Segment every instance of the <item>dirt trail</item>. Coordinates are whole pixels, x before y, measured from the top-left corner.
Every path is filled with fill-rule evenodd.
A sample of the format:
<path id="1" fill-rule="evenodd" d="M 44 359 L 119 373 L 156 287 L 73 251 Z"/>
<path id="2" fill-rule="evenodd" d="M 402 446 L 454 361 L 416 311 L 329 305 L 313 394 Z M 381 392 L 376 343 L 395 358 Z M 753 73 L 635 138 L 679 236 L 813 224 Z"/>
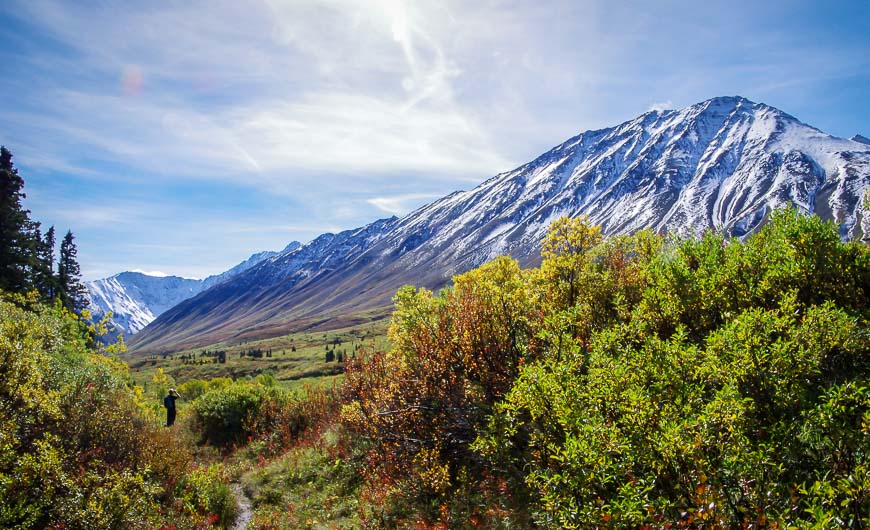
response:
<path id="1" fill-rule="evenodd" d="M 240 484 L 233 482 L 232 487 L 237 503 L 239 512 L 235 523 L 232 530 L 245 530 L 249 521 L 251 520 L 253 513 L 250 499 L 247 496 L 244 492 Z"/>

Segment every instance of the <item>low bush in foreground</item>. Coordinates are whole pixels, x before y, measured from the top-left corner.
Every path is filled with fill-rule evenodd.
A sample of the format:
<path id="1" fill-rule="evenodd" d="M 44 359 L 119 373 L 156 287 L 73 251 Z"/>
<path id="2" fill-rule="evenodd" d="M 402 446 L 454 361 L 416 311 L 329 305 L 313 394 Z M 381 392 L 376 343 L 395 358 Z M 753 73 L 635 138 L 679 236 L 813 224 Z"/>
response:
<path id="1" fill-rule="evenodd" d="M 544 243 L 542 267 L 525 271 L 504 257 L 461 276 L 439 294 L 406 288 L 398 294 L 391 329 L 392 350 L 352 364 L 347 375 L 341 419 L 362 452 L 357 464 L 365 479 L 361 492 L 361 521 L 370 527 L 495 528 L 537 527 L 550 528 L 863 528 L 870 527 L 870 338 L 867 327 L 870 250 L 859 242 L 841 243 L 834 225 L 780 210 L 760 232 L 743 242 L 712 235 L 669 240 L 648 232 L 602 240 L 598 229 L 577 218 L 556 221 Z"/>
<path id="2" fill-rule="evenodd" d="M 361 483 L 361 476 L 349 460 L 342 457 L 341 438 L 333 429 L 312 438 L 247 474 L 242 481 L 246 491 L 251 494 L 255 512 L 250 528 L 261 529 L 331 528 L 340 529 L 360 528 L 358 490 Z"/>
<path id="3" fill-rule="evenodd" d="M 301 433 L 320 424 L 325 418 L 335 415 L 337 405 L 332 392 L 312 389 L 298 395 L 279 388 L 271 377 L 262 375 L 252 380 L 242 380 L 220 385 L 200 395 L 193 403 L 193 429 L 201 435 L 201 441 L 226 449 L 256 440 L 264 442 L 270 453 L 274 454 L 292 446 Z"/>
<path id="4" fill-rule="evenodd" d="M 190 453 L 142 402 L 140 390 L 132 386 L 125 364 L 111 357 L 111 351 L 97 352 L 88 348 L 93 335 L 86 322 L 64 310 L 35 303 L 33 299 L 18 296 L 0 300 L 0 528 L 39 529 L 49 528 L 84 529 L 157 528 L 171 523 L 177 528 L 205 528 L 222 520 L 212 515 L 210 503 L 195 499 L 183 510 L 177 510 L 179 485 L 189 481 Z"/>

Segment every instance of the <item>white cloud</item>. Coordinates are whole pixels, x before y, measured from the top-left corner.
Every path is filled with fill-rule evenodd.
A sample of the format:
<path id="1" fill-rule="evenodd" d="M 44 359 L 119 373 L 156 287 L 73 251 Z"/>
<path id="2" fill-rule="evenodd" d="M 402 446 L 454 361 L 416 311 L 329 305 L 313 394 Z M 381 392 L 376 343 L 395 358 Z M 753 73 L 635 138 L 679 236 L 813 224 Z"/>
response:
<path id="1" fill-rule="evenodd" d="M 425 202 L 438 198 L 440 195 L 424 194 L 406 194 L 397 196 L 383 197 L 378 197 L 367 199 L 368 203 L 385 212 L 394 215 L 403 215 L 407 213 L 415 207 L 419 206 Z"/>
<path id="2" fill-rule="evenodd" d="M 47 146 L 49 152 L 76 145 L 66 156 L 72 158 L 84 148 L 98 151 L 100 157 L 154 172 L 201 178 L 245 179 L 253 185 L 266 185 L 277 191 L 291 191 L 300 173 L 415 173 L 418 179 L 460 178 L 477 182 L 518 162 L 501 154 L 479 114 L 455 100 L 453 84 L 461 73 L 446 53 L 444 24 L 450 13 L 436 6 L 385 0 L 363 3 L 347 0 L 324 2 L 267 2 L 271 12 L 255 8 L 241 12 L 230 2 L 209 5 L 207 18 L 187 3 L 131 12 L 111 6 L 96 13 L 85 13 L 64 4 L 47 1 L 28 3 L 28 8 L 51 32 L 82 53 L 87 69 L 116 78 L 116 88 L 88 82 L 57 89 L 51 94 L 38 94 L 38 115 L 5 109 L 3 118 L 38 130 L 37 139 L 62 136 L 65 141 Z M 212 105 L 199 104 L 199 97 L 222 96 Z M 51 158 L 63 161 L 64 152 L 51 152 Z M 57 59 L 64 64 L 42 66 L 60 70 L 68 59 Z M 194 19 L 203 24 L 202 30 L 191 28 Z M 232 85 L 243 84 L 244 91 L 234 92 Z"/>
<path id="3" fill-rule="evenodd" d="M 0 80 L 0 93 L 9 100 L 0 109 L 4 140 L 27 170 L 29 197 L 36 217 L 69 225 L 82 240 L 81 251 L 92 271 L 113 267 L 170 270 L 206 275 L 255 251 L 364 224 L 383 212 L 400 215 L 424 201 L 474 184 L 528 160 L 580 131 L 615 125 L 648 109 L 678 108 L 716 95 L 738 94 L 777 105 L 811 123 L 816 121 L 781 100 L 812 102 L 824 117 L 834 103 L 822 88 L 842 85 L 867 68 L 866 39 L 852 32 L 838 45 L 824 44 L 825 30 L 800 11 L 822 10 L 803 4 L 797 8 L 739 0 L 735 5 L 679 1 L 658 5 L 567 0 L 462 2 L 458 0 L 191 0 L 184 2 L 133 3 L 113 0 L 82 5 L 60 0 L 6 0 L 0 10 L 28 46 L 10 46 L 0 53 L 12 74 Z M 784 10 L 805 21 L 800 29 L 768 21 L 784 20 Z M 126 254 L 105 241 L 107 226 Z M 247 220 L 246 226 L 225 225 L 226 218 Z M 285 204 L 264 206 L 264 196 Z"/>
<path id="4" fill-rule="evenodd" d="M 58 223 L 57 230 L 64 230 L 68 227 L 74 227 L 74 232 L 80 229 L 96 229 L 110 225 L 124 223 L 133 223 L 134 219 L 130 216 L 137 214 L 133 210 L 126 208 L 111 205 L 105 206 L 94 205 L 89 207 L 57 207 L 51 208 L 51 199 L 57 199 L 56 195 L 43 199 L 41 195 L 31 194 L 28 199 L 28 206 L 38 211 L 46 211 L 50 209 L 53 222 Z"/>
<path id="5" fill-rule="evenodd" d="M 140 273 L 148 276 L 159 277 L 166 277 L 171 275 L 160 271 L 147 271 L 139 269 L 132 269 L 131 273 L 132 272 Z"/>
<path id="6" fill-rule="evenodd" d="M 445 173 L 461 173 L 478 181 L 496 170 L 509 169 L 512 163 L 494 152 L 488 144 L 485 133 L 470 119 L 454 109 L 432 108 L 422 105 L 407 107 L 372 96 L 341 93 L 314 94 L 300 101 L 288 104 L 275 103 L 242 110 L 227 118 L 236 138 L 264 169 L 273 170 L 299 169 L 374 172 L 427 171 L 434 175 Z"/>
<path id="7" fill-rule="evenodd" d="M 648 108 L 649 111 L 657 111 L 659 112 L 667 110 L 672 110 L 674 107 L 673 102 L 670 100 L 660 102 L 656 102 L 650 105 Z"/>

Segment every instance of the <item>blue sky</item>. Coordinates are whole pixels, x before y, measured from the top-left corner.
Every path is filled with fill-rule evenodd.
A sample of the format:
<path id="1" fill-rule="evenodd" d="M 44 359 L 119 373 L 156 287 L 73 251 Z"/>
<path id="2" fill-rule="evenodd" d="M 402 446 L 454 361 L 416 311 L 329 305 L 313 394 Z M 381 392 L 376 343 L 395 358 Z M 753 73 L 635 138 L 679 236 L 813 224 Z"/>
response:
<path id="1" fill-rule="evenodd" d="M 0 4 L 0 142 L 10 148 L 26 184 L 27 200 L 33 218 L 76 234 L 83 273 L 87 280 L 135 269 L 198 277 L 224 271 L 256 251 L 281 249 L 293 239 L 305 242 L 324 232 L 352 228 L 414 208 L 457 189 L 469 189 L 494 174 L 515 167 L 581 131 L 615 125 L 655 107 L 679 108 L 719 95 L 740 95 L 777 107 L 834 136 L 870 135 L 870 1 L 843 1 L 483 1 L 235 0 L 96 1 L 6 0 Z"/>

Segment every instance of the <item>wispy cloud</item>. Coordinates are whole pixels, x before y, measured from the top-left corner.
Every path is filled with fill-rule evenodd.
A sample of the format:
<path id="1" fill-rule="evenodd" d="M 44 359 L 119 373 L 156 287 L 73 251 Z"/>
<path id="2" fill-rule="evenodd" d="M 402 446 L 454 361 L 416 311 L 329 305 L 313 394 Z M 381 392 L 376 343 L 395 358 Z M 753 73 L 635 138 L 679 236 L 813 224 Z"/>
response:
<path id="1" fill-rule="evenodd" d="M 271 24 L 262 8 L 240 13 L 228 2 L 207 8 L 224 16 L 206 17 L 203 30 L 192 31 L 191 20 L 201 14 L 188 6 L 133 13 L 111 7 L 90 18 L 67 4 L 38 0 L 26 7 L 51 33 L 82 55 L 84 67 L 116 84 L 80 83 L 73 88 L 55 87 L 32 112 L 7 113 L 4 117 L 101 152 L 101 156 L 152 171 L 165 171 L 197 177 L 238 179 L 239 173 L 279 189 L 293 182 L 292 175 L 307 171 L 360 172 L 430 171 L 434 179 L 443 172 L 477 179 L 515 164 L 496 149 L 476 116 L 454 100 L 452 82 L 459 72 L 448 59 L 440 41 L 421 28 L 422 16 L 403 1 L 384 1 L 365 6 L 351 0 L 321 4 L 268 2 L 276 17 Z M 240 41 L 264 25 L 271 26 L 270 36 L 244 46 Z M 237 83 L 247 90 L 227 102 L 222 97 Z M 40 57 L 44 69 L 61 70 L 69 59 L 61 56 L 53 66 Z M 132 26 L 141 31 L 134 40 L 124 29 Z M 220 94 L 213 105 L 200 102 Z M 63 151 L 52 153 L 55 159 L 64 159 Z"/>
<path id="2" fill-rule="evenodd" d="M 428 194 L 407 194 L 398 196 L 384 197 L 377 197 L 368 199 L 367 202 L 387 213 L 395 215 L 402 215 L 409 212 L 413 207 L 421 205 L 425 201 L 430 201 L 439 197 L 438 195 Z"/>
<path id="3" fill-rule="evenodd" d="M 96 205 L 89 207 L 69 207 L 53 208 L 52 217 L 59 225 L 58 230 L 64 229 L 75 226 L 77 230 L 100 228 L 121 223 L 134 223 L 136 218 L 136 212 L 130 209 L 111 206 L 101 206 Z M 37 209 L 47 209 L 48 205 L 41 201 L 32 201 Z"/>
<path id="4" fill-rule="evenodd" d="M 673 102 L 669 100 L 668 101 L 652 103 L 648 108 L 649 111 L 659 111 L 670 110 L 674 108 Z"/>
<path id="5" fill-rule="evenodd" d="M 0 58 L 10 75 L 0 77 L 0 131 L 28 180 L 28 204 L 45 224 L 69 225 L 81 239 L 80 255 L 87 274 L 136 268 L 200 276 L 219 271 L 257 250 L 282 248 L 290 239 L 307 240 L 323 232 L 354 228 L 384 214 L 403 214 L 421 203 L 508 170 L 583 130 L 614 125 L 650 109 L 678 108 L 716 95 L 738 94 L 776 105 L 808 122 L 839 135 L 851 135 L 868 121 L 867 31 L 859 22 L 870 16 L 867 2 L 846 1 L 836 11 L 806 0 L 783 4 L 736 0 L 730 4 L 676 1 L 661 3 L 555 0 L 545 2 L 430 0 L 191 0 L 184 2 L 131 3 L 118 0 L 78 3 L 55 0 L 10 0 L 0 4 Z"/>
<path id="6" fill-rule="evenodd" d="M 143 274 L 148 276 L 159 277 L 166 277 L 171 275 L 160 271 L 147 271 L 139 269 L 132 269 L 131 273 L 132 272 L 135 272 Z"/>

